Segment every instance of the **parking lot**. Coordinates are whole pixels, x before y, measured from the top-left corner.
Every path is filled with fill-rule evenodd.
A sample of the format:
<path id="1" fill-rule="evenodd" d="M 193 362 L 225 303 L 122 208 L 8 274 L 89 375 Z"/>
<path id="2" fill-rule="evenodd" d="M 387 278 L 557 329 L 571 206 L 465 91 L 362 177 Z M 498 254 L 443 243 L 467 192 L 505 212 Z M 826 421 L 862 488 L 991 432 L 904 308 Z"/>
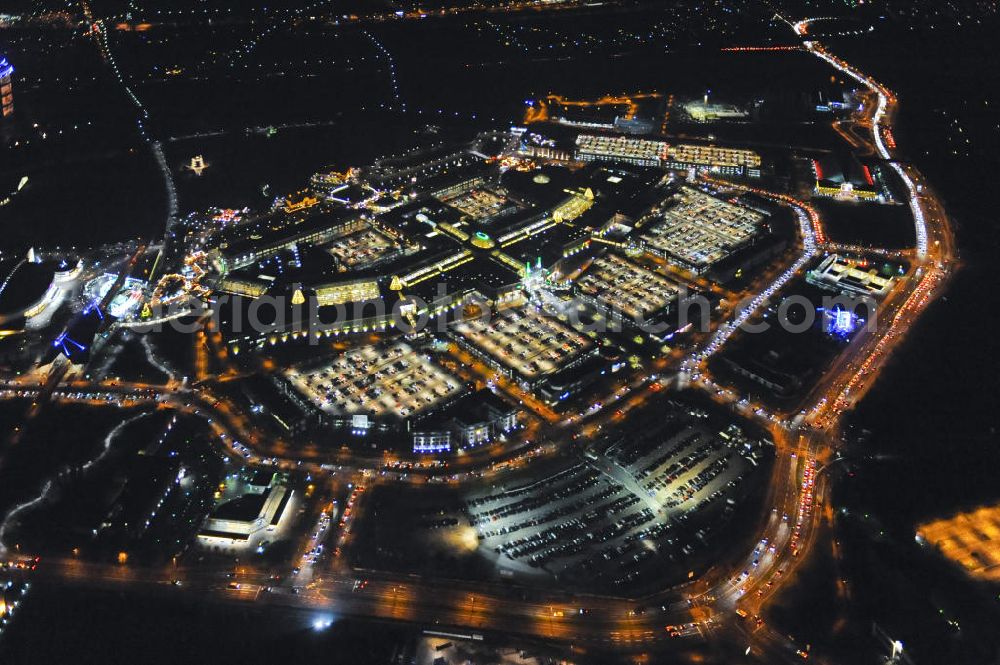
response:
<path id="1" fill-rule="evenodd" d="M 478 319 L 460 323 L 454 330 L 480 350 L 528 380 L 555 371 L 590 347 L 591 342 L 555 319 L 541 314 L 535 308 L 528 306 L 497 313 L 488 323 Z"/>
<path id="2" fill-rule="evenodd" d="M 695 518 L 712 507 L 727 514 L 733 509 L 725 499 L 737 496 L 736 488 L 752 468 L 742 432 L 735 427 L 719 432 L 687 414 L 664 413 L 663 426 L 650 435 L 631 436 L 612 443 L 603 453 L 594 452 L 575 462 L 552 468 L 544 477 L 533 477 L 467 495 L 466 511 L 481 540 L 480 552 L 493 560 L 504 576 L 549 576 L 579 583 L 593 589 L 616 590 L 683 571 L 690 556 L 707 547 L 709 531 L 724 521 Z"/>
<path id="3" fill-rule="evenodd" d="M 310 367 L 307 371 L 294 368 L 288 370 L 285 374 L 293 386 L 326 412 L 337 415 L 367 414 L 376 417 L 391 416 L 405 418 L 430 409 L 458 395 L 463 389 L 461 382 L 430 360 L 429 355 L 417 351 L 404 342 L 381 347 L 368 346 L 352 350 L 322 365 Z"/>
<path id="4" fill-rule="evenodd" d="M 498 214 L 511 205 L 504 194 L 485 189 L 473 189 L 473 190 L 450 199 L 441 200 L 476 221 L 486 220 Z"/>
<path id="5" fill-rule="evenodd" d="M 678 509 L 685 513 L 698 508 L 705 502 L 710 502 L 720 497 L 728 482 L 742 474 L 746 467 L 746 460 L 734 450 L 742 440 L 739 430 L 717 433 L 700 426 L 685 425 L 661 445 L 653 447 L 634 441 L 627 442 L 608 451 L 607 458 L 629 474 L 655 502 L 667 509 Z"/>
<path id="6" fill-rule="evenodd" d="M 327 245 L 326 250 L 339 261 L 342 266 L 351 269 L 361 269 L 369 266 L 379 261 L 397 250 L 393 242 L 384 235 L 373 229 L 368 229 L 341 238 Z"/>
<path id="7" fill-rule="evenodd" d="M 666 210 L 662 219 L 642 235 L 648 247 L 665 256 L 677 260 L 685 267 L 701 272 L 750 242 L 759 232 L 759 226 L 764 216 L 759 212 L 715 198 L 690 187 L 683 187 L 677 195 L 676 204 Z"/>
<path id="8" fill-rule="evenodd" d="M 659 275 L 639 266 L 616 254 L 609 253 L 595 259 L 583 276 L 575 282 L 582 293 L 593 297 L 606 307 L 616 308 L 634 320 L 644 319 L 651 314 L 658 313 L 678 296 L 678 288 L 674 283 Z"/>

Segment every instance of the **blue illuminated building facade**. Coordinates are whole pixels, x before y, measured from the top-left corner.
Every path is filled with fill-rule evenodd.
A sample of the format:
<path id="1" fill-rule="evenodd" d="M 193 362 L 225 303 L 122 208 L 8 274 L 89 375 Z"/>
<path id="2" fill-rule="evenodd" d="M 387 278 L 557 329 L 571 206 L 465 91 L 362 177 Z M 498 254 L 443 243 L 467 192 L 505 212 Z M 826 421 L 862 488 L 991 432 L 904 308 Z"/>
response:
<path id="1" fill-rule="evenodd" d="M 826 332 L 834 336 L 844 339 L 849 339 L 860 325 L 864 324 L 864 320 L 858 317 L 853 311 L 838 306 L 832 309 L 825 310 L 825 317 L 824 328 Z"/>
<path id="2" fill-rule="evenodd" d="M 12 78 L 14 70 L 13 66 L 4 57 L 0 56 L 0 116 L 5 118 L 11 116 L 14 110 L 12 84 Z"/>

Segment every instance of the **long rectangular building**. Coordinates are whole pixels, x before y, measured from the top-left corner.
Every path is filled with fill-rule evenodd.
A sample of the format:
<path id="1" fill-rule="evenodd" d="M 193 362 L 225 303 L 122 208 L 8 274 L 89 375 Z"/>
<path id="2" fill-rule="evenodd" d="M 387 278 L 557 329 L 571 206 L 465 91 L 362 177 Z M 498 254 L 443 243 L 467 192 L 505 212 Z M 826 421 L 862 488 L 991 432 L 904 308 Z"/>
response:
<path id="1" fill-rule="evenodd" d="M 230 236 L 238 235 L 232 240 L 226 238 L 219 244 L 217 264 L 221 272 L 227 272 L 251 265 L 256 262 L 298 244 L 320 244 L 366 228 L 367 221 L 352 211 L 329 211 L 311 215 L 303 220 L 289 217 L 275 222 L 266 229 L 252 228 L 231 230 Z"/>
<path id="2" fill-rule="evenodd" d="M 576 158 L 582 161 L 600 161 L 625 163 L 643 166 L 655 166 L 678 170 L 708 170 L 719 174 L 757 177 L 761 175 L 761 159 L 759 154 L 751 150 L 710 145 L 682 144 L 671 144 L 664 141 L 620 135 L 579 134 L 576 139 Z"/>

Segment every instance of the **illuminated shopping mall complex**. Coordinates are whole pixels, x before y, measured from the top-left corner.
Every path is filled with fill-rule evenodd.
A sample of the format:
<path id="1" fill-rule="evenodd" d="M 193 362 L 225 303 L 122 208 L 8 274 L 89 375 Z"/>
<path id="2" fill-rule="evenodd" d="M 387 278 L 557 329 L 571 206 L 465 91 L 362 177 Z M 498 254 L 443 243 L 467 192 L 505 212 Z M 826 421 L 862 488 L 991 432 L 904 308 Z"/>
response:
<path id="1" fill-rule="evenodd" d="M 92 510 L 99 526 L 73 531 L 113 561 L 115 581 L 146 579 L 132 567 L 140 551 L 172 588 L 188 585 L 239 602 L 268 603 L 433 626 L 437 637 L 476 641 L 484 625 L 565 644 L 643 649 L 662 640 L 729 631 L 761 652 L 774 647 L 803 660 L 810 647 L 764 626 L 763 605 L 813 544 L 829 509 L 824 470 L 841 461 L 842 419 L 864 394 L 904 333 L 946 281 L 953 250 L 946 217 L 913 167 L 895 159 L 883 141 L 897 101 L 891 93 L 810 41 L 800 48 L 859 83 L 838 117 L 854 143 L 872 141 L 871 150 L 839 154 L 666 130 L 671 111 L 689 125 L 750 122 L 748 110 L 721 102 L 680 102 L 654 91 L 578 102 L 555 94 L 528 100 L 521 125 L 451 134 L 427 124 L 416 148 L 344 170 L 323 169 L 284 191 L 264 193 L 257 208 L 180 211 L 171 198 L 166 234 L 87 249 L 48 249 L 0 258 L 10 267 L 0 285 L 0 362 L 7 373 L 0 394 L 23 405 L 28 421 L 49 405 L 122 409 L 93 462 L 74 462 L 0 523 L 0 551 L 7 527 L 81 477 L 106 456 L 127 467 Z M 997 548 L 974 539 L 995 533 L 995 513 L 976 513 L 962 523 L 928 522 L 919 536 L 966 569 L 989 579 Z M 833 241 L 835 216 L 904 219 L 915 241 L 903 248 Z M 226 162 L 205 150 L 183 160 L 185 185 L 204 182 Z M 75 579 L 91 574 L 74 541 L 60 565 Z M 112 443 L 131 428 L 148 428 L 143 444 L 124 453 Z M 0 58 L 0 90 L 7 115 L 12 68 Z M 34 432 L 16 427 L 9 437 L 13 451 L 45 450 L 20 441 Z M 167 165 L 161 142 L 149 140 L 155 158 Z M 312 625 L 322 631 L 334 622 L 323 614 Z"/>
<path id="2" fill-rule="evenodd" d="M 187 280 L 214 290 L 225 346 L 233 358 L 305 347 L 328 348 L 333 342 L 355 346 L 372 333 L 409 336 L 408 345 L 351 351 L 357 357 L 343 366 L 303 361 L 278 382 L 297 413 L 281 420 L 286 428 L 334 427 L 350 434 L 411 441 L 394 449 L 441 452 L 482 444 L 520 424 L 553 418 L 606 389 L 612 375 L 665 356 L 692 342 L 694 333 L 681 314 L 683 298 L 700 296 L 707 316 L 721 296 L 705 279 L 728 280 L 786 247 L 788 240 L 767 221 L 785 213 L 775 203 L 742 191 L 718 191 L 696 180 L 698 173 L 759 176 L 762 158 L 748 151 L 712 146 L 684 146 L 616 134 L 579 133 L 575 156 L 550 160 L 537 155 L 539 124 L 528 135 L 523 128 L 481 134 L 471 141 L 421 150 L 342 173 L 317 173 L 307 189 L 276 199 L 273 209 L 260 215 L 206 222 L 206 230 L 189 250 L 201 258 L 186 265 L 206 266 L 208 274 Z M 467 374 L 469 367 L 511 385 L 511 390 L 472 398 L 458 387 L 479 383 Z M 450 348 L 466 373 L 444 367 L 440 350 Z M 135 315 L 139 323 L 165 316 L 147 307 Z M 514 390 L 533 394 L 530 409 Z M 481 414 L 468 423 L 469 411 Z"/>

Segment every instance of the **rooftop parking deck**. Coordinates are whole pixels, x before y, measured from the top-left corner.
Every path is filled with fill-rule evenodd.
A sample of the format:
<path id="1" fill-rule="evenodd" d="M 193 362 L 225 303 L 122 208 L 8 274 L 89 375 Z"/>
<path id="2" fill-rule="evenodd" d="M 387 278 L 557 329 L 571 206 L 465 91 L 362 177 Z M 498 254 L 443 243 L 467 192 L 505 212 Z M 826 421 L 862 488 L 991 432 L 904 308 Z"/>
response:
<path id="1" fill-rule="evenodd" d="M 635 320 L 643 319 L 647 316 L 661 311 L 678 296 L 678 288 L 674 283 L 613 253 L 609 253 L 595 259 L 589 268 L 576 283 L 582 293 L 597 299 L 606 306 L 618 308 L 625 314 Z"/>
<path id="2" fill-rule="evenodd" d="M 453 197 L 445 197 L 441 200 L 478 223 L 485 223 L 505 211 L 513 211 L 521 207 L 509 199 L 502 189 L 475 188 L 469 191 Z"/>
<path id="3" fill-rule="evenodd" d="M 463 389 L 460 381 L 432 362 L 428 356 L 402 342 L 385 348 L 365 347 L 352 350 L 325 363 L 307 370 L 289 369 L 286 373 L 288 380 L 322 410 L 333 415 L 367 414 L 377 418 L 386 417 L 405 418 L 431 409 L 458 395 Z"/>
<path id="4" fill-rule="evenodd" d="M 498 313 L 488 322 L 480 319 L 462 322 L 455 329 L 464 339 L 490 357 L 529 380 L 555 371 L 591 347 L 591 342 L 553 318 L 545 316 L 532 307 L 523 307 Z"/>
<path id="5" fill-rule="evenodd" d="M 676 204 L 664 211 L 662 220 L 649 228 L 642 236 L 648 248 L 697 272 L 705 270 L 752 241 L 759 232 L 764 216 L 759 212 L 718 199 L 693 188 L 683 187 L 676 196 Z"/>
<path id="6" fill-rule="evenodd" d="M 383 234 L 371 228 L 340 238 L 325 246 L 326 251 L 336 259 L 341 267 L 351 270 L 355 270 L 367 268 L 378 263 L 399 251 L 399 246 Z"/>

